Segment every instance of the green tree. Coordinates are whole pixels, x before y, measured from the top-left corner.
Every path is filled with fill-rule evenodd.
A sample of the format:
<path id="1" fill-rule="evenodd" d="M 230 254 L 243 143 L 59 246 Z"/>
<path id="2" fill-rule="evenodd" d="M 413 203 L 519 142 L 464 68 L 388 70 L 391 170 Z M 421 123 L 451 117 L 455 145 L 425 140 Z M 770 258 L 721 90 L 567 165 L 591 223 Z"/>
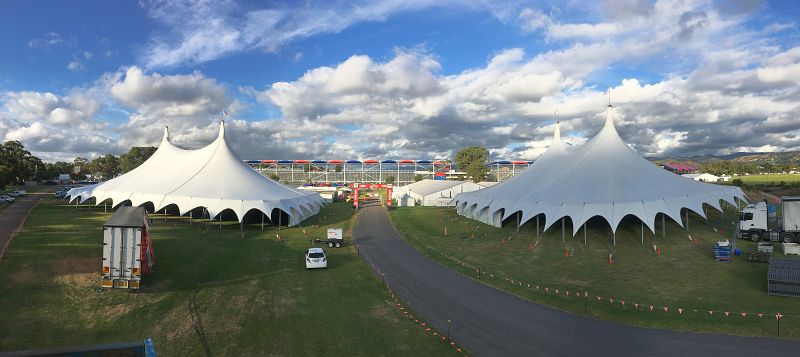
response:
<path id="1" fill-rule="evenodd" d="M 0 162 L 7 167 L 10 178 L 10 183 L 15 183 L 22 184 L 24 180 L 34 178 L 38 174 L 40 169 L 44 171 L 43 167 L 44 165 L 40 159 L 32 155 L 29 151 L 25 149 L 23 144 L 18 141 L 8 141 L 0 145 Z"/>
<path id="2" fill-rule="evenodd" d="M 6 166 L 0 165 L 0 189 L 5 189 L 6 186 L 11 183 L 11 173 L 10 169 Z"/>
<path id="3" fill-rule="evenodd" d="M 336 165 L 334 168 L 334 172 L 338 172 L 336 173 L 342 172 L 342 165 Z"/>
<path id="4" fill-rule="evenodd" d="M 88 166 L 91 173 L 95 179 L 100 178 L 104 180 L 109 180 L 121 173 L 120 168 L 120 162 L 118 157 L 108 154 L 96 158 L 90 162 Z"/>
<path id="5" fill-rule="evenodd" d="M 45 166 L 46 175 L 45 176 L 46 179 L 52 179 L 57 178 L 58 175 L 63 174 L 68 174 L 72 173 L 74 168 L 74 164 L 70 162 L 59 161 L 54 163 L 46 163 Z"/>
<path id="6" fill-rule="evenodd" d="M 475 182 L 483 181 L 488 173 L 488 169 L 485 166 L 489 159 L 489 153 L 487 149 L 479 146 L 469 146 L 458 151 L 455 157 L 456 164 L 458 169 L 464 170 L 468 178 L 471 178 Z"/>
<path id="7" fill-rule="evenodd" d="M 474 183 L 480 182 L 485 180 L 489 170 L 485 165 L 485 163 L 477 161 L 473 161 L 475 162 L 470 163 L 466 170 L 465 170 L 467 177 L 472 179 Z"/>
<path id="8" fill-rule="evenodd" d="M 156 147 L 149 146 L 145 147 L 133 147 L 126 153 L 120 156 L 119 161 L 121 173 L 125 173 L 134 169 L 143 163 L 150 158 L 157 149 Z"/>
<path id="9" fill-rule="evenodd" d="M 740 187 L 743 185 L 743 181 L 741 179 L 737 178 L 731 181 L 731 184 L 735 186 Z"/>
<path id="10" fill-rule="evenodd" d="M 395 181 L 395 177 L 392 175 L 388 175 L 385 179 L 385 183 L 388 184 L 393 184 Z"/>
<path id="11" fill-rule="evenodd" d="M 280 176 L 276 173 L 270 173 L 268 177 L 273 180 L 277 182 L 280 181 Z"/>
<path id="12" fill-rule="evenodd" d="M 421 181 L 422 179 L 423 181 L 424 176 L 420 174 L 416 174 L 414 177 L 414 181 L 417 182 Z"/>

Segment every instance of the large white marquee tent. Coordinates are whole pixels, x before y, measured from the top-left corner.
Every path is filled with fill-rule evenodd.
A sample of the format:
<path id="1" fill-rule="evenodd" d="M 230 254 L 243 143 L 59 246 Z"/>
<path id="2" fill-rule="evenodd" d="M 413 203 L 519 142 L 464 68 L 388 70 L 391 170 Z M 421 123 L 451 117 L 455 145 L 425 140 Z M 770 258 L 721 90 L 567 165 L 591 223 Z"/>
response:
<path id="1" fill-rule="evenodd" d="M 207 146 L 196 150 L 186 150 L 173 145 L 169 138 L 169 130 L 165 128 L 163 139 L 156 152 L 140 166 L 121 176 L 98 184 L 71 189 L 67 195 L 70 201 L 77 200 L 81 203 L 91 198 L 95 198 L 97 205 L 109 199 L 114 207 L 128 200 L 134 207 L 150 202 L 157 211 L 171 205 L 177 206 L 180 216 L 202 206 L 207 212 L 210 219 L 229 209 L 234 212 L 241 223 L 247 211 L 254 210 L 260 211 L 272 220 L 280 220 L 281 212 L 288 216 L 288 222 L 272 222 L 282 224 L 295 225 L 318 212 L 323 201 L 318 193 L 292 189 L 263 176 L 252 169 L 236 156 L 225 140 L 225 130 L 223 122 L 217 139 Z"/>
<path id="2" fill-rule="evenodd" d="M 708 184 L 685 178 L 662 169 L 643 158 L 623 142 L 617 132 L 612 119 L 612 109 L 609 105 L 604 126 L 596 136 L 581 146 L 574 147 L 562 142 L 557 126 L 553 141 L 548 150 L 532 165 L 520 174 L 504 182 L 482 190 L 458 194 L 455 199 L 457 210 L 459 214 L 499 227 L 504 219 L 518 215 L 519 225 L 542 214 L 545 219 L 545 230 L 561 219 L 570 217 L 574 236 L 582 225 L 592 217 L 600 216 L 608 222 L 614 234 L 622 219 L 628 215 L 635 216 L 655 233 L 656 216 L 660 213 L 669 217 L 683 227 L 681 214 L 684 209 L 705 217 L 704 203 L 721 211 L 721 200 L 737 206 L 737 199 L 744 200 L 745 196 L 739 187 Z"/>

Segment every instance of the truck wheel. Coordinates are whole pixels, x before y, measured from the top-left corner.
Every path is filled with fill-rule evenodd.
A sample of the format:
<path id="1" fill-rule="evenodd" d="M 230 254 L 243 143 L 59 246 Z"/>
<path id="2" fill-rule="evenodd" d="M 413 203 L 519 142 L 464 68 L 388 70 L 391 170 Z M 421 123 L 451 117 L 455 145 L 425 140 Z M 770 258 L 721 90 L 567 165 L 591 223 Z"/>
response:
<path id="1" fill-rule="evenodd" d="M 789 233 L 784 233 L 781 237 L 781 241 L 784 243 L 792 243 L 794 242 L 794 238 L 793 234 Z"/>
<path id="2" fill-rule="evenodd" d="M 335 245 L 331 242 L 328 242 L 327 244 L 329 248 L 333 248 L 334 246 Z"/>
<path id="3" fill-rule="evenodd" d="M 750 241 L 757 242 L 761 240 L 761 237 L 759 233 L 757 232 L 750 232 L 748 236 L 748 237 Z"/>
<path id="4" fill-rule="evenodd" d="M 335 247 L 338 248 L 342 247 L 341 246 L 341 243 L 337 242 L 336 244 L 335 242 Z"/>

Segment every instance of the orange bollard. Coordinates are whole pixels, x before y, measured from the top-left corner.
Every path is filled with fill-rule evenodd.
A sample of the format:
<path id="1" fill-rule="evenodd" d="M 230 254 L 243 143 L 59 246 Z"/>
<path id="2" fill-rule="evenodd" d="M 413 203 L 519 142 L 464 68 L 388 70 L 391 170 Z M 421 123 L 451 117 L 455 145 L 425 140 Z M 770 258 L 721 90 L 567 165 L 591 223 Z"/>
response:
<path id="1" fill-rule="evenodd" d="M 529 251 L 532 252 L 533 252 L 533 245 L 531 242 L 529 246 Z"/>
<path id="2" fill-rule="evenodd" d="M 569 254 L 567 249 L 565 249 L 565 257 L 569 257 Z"/>
<path id="3" fill-rule="evenodd" d="M 657 253 L 660 257 L 661 253 L 661 249 L 660 246 L 657 250 Z"/>

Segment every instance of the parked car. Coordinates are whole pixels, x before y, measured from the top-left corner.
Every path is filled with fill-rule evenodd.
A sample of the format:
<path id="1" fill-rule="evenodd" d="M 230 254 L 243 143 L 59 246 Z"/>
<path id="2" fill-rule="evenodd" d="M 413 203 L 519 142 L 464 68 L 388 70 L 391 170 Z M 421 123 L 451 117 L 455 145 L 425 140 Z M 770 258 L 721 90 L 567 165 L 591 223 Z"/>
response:
<path id="1" fill-rule="evenodd" d="M 15 201 L 15 198 L 7 195 L 2 195 L 4 196 L 0 196 L 0 202 L 11 202 Z"/>
<path id="2" fill-rule="evenodd" d="M 306 269 L 318 268 L 327 268 L 327 259 L 325 254 L 322 248 L 309 248 L 305 253 Z"/>

